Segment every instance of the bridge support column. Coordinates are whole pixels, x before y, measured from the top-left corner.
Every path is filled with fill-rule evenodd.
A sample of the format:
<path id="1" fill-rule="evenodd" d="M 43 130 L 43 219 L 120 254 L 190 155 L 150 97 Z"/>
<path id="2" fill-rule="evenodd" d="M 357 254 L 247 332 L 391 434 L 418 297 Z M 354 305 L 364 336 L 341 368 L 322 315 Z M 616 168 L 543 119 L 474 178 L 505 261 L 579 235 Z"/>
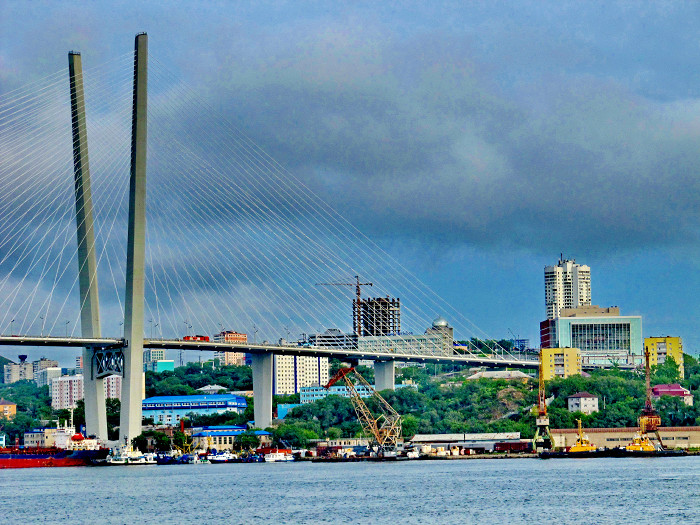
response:
<path id="1" fill-rule="evenodd" d="M 375 389 L 378 391 L 390 389 L 391 390 L 395 390 L 395 361 L 374 361 L 375 379 Z"/>
<path id="2" fill-rule="evenodd" d="M 253 354 L 252 359 L 253 393 L 254 393 L 254 410 L 255 426 L 262 429 L 269 427 L 272 422 L 272 399 L 273 375 L 273 354 Z"/>
<path id="3" fill-rule="evenodd" d="M 141 433 L 142 416 L 143 366 L 145 263 L 146 162 L 147 126 L 147 35 L 143 33 L 136 36 L 135 49 L 132 126 L 131 171 L 129 197 L 129 211 L 126 282 L 124 334 L 127 344 L 124 350 L 124 371 L 123 376 L 120 421 L 120 441 L 127 445 L 131 445 L 131 440 Z"/>
<path id="4" fill-rule="evenodd" d="M 77 237 L 78 243 L 79 287 L 81 306 L 81 335 L 85 338 L 101 338 L 97 273 L 93 219 L 86 121 L 81 57 L 80 53 L 70 52 L 68 56 L 70 85 L 74 167 Z M 94 435 L 101 439 L 107 440 L 106 402 L 103 378 L 96 378 L 92 370 L 93 350 L 86 347 L 82 352 L 86 431 L 88 436 Z"/>

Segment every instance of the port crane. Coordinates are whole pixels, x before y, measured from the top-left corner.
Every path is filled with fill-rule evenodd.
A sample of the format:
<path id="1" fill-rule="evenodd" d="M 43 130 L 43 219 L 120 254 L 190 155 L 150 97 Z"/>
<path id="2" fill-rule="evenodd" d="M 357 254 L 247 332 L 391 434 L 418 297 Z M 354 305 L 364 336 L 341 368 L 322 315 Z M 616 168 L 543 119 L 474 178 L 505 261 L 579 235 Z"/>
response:
<path id="1" fill-rule="evenodd" d="M 650 352 L 647 348 L 645 351 L 645 387 L 646 394 L 645 405 L 638 420 L 640 429 L 640 436 L 643 441 L 649 442 L 648 434 L 654 432 L 659 442 L 661 449 L 665 448 L 658 430 L 661 425 L 661 417 L 653 407 L 651 396 L 650 373 Z"/>
<path id="2" fill-rule="evenodd" d="M 545 450 L 551 450 L 554 446 L 554 440 L 549 427 L 549 418 L 547 414 L 546 396 L 545 389 L 544 373 L 543 354 L 540 349 L 539 362 L 539 375 L 538 398 L 538 403 L 533 409 L 536 419 L 536 424 L 537 428 L 533 440 L 535 450 L 538 452 Z"/>
<path id="3" fill-rule="evenodd" d="M 401 435 L 401 417 L 391 405 L 352 367 L 342 367 L 323 388 L 328 389 L 340 380 L 344 381 L 348 389 L 353 406 L 365 433 L 372 437 L 372 445 L 377 447 L 378 454 L 383 456 L 396 451 L 397 442 Z M 367 388 L 377 402 L 381 414 L 375 418 L 358 392 L 355 383 L 350 379 L 351 374 L 355 376 L 360 384 Z"/>
<path id="4" fill-rule="evenodd" d="M 361 286 L 373 286 L 372 282 L 361 283 L 359 277 L 360 276 L 355 276 L 355 283 L 340 282 L 316 283 L 316 286 L 356 286 L 356 296 L 353 302 L 355 309 L 355 332 L 358 337 L 362 335 L 361 303 Z"/>

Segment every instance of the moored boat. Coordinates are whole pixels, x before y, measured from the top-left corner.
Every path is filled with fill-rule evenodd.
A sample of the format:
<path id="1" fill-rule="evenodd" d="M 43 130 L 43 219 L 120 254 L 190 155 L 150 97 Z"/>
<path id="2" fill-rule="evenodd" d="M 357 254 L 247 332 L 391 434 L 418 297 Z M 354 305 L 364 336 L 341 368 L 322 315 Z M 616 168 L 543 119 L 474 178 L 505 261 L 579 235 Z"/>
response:
<path id="1" fill-rule="evenodd" d="M 7 448 L 0 448 L 0 468 L 62 467 L 75 466 L 86 466 L 90 465 L 95 461 L 104 459 L 108 453 L 108 449 L 104 448 L 100 448 L 93 450 L 79 450 L 63 449 L 55 447 L 9 447 Z"/>

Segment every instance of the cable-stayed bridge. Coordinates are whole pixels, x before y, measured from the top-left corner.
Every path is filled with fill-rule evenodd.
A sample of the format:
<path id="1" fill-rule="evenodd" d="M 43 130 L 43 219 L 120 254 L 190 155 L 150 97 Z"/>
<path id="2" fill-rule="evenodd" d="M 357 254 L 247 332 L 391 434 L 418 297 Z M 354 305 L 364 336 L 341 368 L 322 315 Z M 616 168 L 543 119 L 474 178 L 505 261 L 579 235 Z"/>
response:
<path id="1" fill-rule="evenodd" d="M 192 90 L 147 52 L 147 35 L 137 35 L 135 51 L 83 72 L 81 54 L 69 52 L 68 79 L 64 70 L 0 96 L 0 189 L 5 197 L 0 205 L 0 334 L 0 346 L 83 347 L 87 432 L 106 438 L 103 377 L 115 373 L 123 375 L 120 439 L 126 440 L 140 434 L 143 350 L 151 348 L 192 351 L 238 351 L 252 354 L 256 425 L 269 426 L 272 410 L 272 355 L 279 354 L 374 360 L 378 388 L 393 388 L 394 362 L 454 362 L 488 366 L 537 367 L 537 362 L 512 354 L 494 343 L 467 318 L 440 299 L 399 263 L 337 213 L 306 183 L 291 174 L 231 123 L 227 109 L 215 96 L 208 100 Z M 310 334 L 331 327 L 353 332 L 352 293 L 343 286 L 316 286 L 355 275 L 371 279 L 376 298 L 401 297 L 400 326 L 385 338 L 392 344 L 343 348 L 294 344 L 297 334 Z M 460 345 L 424 346 L 414 343 L 438 314 L 448 318 Z M 253 343 L 215 343 L 182 340 L 182 336 L 217 332 L 232 329 L 253 333 Z"/>

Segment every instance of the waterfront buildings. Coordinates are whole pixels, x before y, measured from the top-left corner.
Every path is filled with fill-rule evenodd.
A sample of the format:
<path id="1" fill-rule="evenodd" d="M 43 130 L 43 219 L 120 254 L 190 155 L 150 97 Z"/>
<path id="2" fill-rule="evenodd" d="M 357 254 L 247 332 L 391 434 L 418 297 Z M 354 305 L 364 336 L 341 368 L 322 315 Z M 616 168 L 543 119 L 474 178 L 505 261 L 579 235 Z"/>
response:
<path id="1" fill-rule="evenodd" d="M 327 357 L 293 356 L 287 355 L 274 355 L 273 364 L 273 395 L 282 395 L 299 393 L 302 387 L 325 385 L 329 380 L 329 361 Z"/>
<path id="2" fill-rule="evenodd" d="M 242 413 L 248 405 L 245 398 L 229 394 L 222 395 L 200 395 L 178 396 L 160 396 L 148 398 L 142 401 L 142 409 L 143 417 L 153 418 L 154 423 L 171 426 L 179 424 L 181 419 L 191 413 L 199 415 L 217 414 L 232 411 Z"/>
<path id="3" fill-rule="evenodd" d="M 546 266 L 544 270 L 546 318 L 549 320 L 558 318 L 562 308 L 574 308 L 591 304 L 591 279 L 590 266 L 577 264 L 574 260 L 563 259 L 563 255 L 555 266 Z"/>
<path id="4" fill-rule="evenodd" d="M 626 428 L 586 428 L 585 432 L 594 446 L 612 448 L 629 444 L 634 436 L 639 431 L 639 427 L 628 427 Z M 659 427 L 659 433 L 664 444 L 668 448 L 700 448 L 700 427 L 694 426 L 692 427 Z M 575 444 L 578 437 L 578 429 L 573 428 L 569 429 L 551 429 L 555 447 L 560 448 L 568 448 Z"/>
<path id="5" fill-rule="evenodd" d="M 599 411 L 598 395 L 596 396 L 587 392 L 580 392 L 567 397 L 568 412 L 581 412 L 588 415 Z"/>
<path id="6" fill-rule="evenodd" d="M 581 374 L 582 369 L 581 364 L 581 355 L 578 348 L 542 348 L 541 352 L 543 368 L 543 374 L 544 380 L 549 380 L 555 377 L 565 378 L 574 375 Z"/>
<path id="7" fill-rule="evenodd" d="M 216 449 L 217 451 L 230 450 L 235 449 L 238 438 L 247 430 L 243 427 L 233 426 L 207 426 L 200 429 L 195 429 L 192 435 L 193 441 L 193 445 L 195 449 Z M 270 443 L 272 437 L 270 432 L 262 430 L 249 431 L 259 438 L 261 447 Z"/>
<path id="8" fill-rule="evenodd" d="M 502 433 L 464 433 L 442 434 L 417 434 L 411 438 L 411 444 L 421 447 L 422 450 L 431 449 L 441 449 L 445 451 L 449 451 L 455 448 L 465 451 L 486 452 L 493 452 L 496 448 L 497 444 L 504 443 L 521 444 L 520 432 L 504 432 Z"/>
<path id="9" fill-rule="evenodd" d="M 684 376 L 684 364 L 682 338 L 676 337 L 662 336 L 664 337 L 648 337 L 644 339 L 644 348 L 650 352 L 650 363 L 652 366 L 664 363 L 668 357 L 673 358 L 679 368 L 679 377 L 681 380 Z"/>
<path id="10" fill-rule="evenodd" d="M 219 359 L 221 366 L 243 366 L 246 364 L 245 359 L 245 353 L 228 351 L 220 351 L 215 353 L 215 359 Z M 218 343 L 247 343 L 247 334 L 241 333 L 234 331 L 226 330 L 214 335 L 213 338 L 213 342 Z"/>
<path id="11" fill-rule="evenodd" d="M 689 406 L 693 406 L 693 396 L 690 391 L 679 384 L 660 384 L 652 387 L 652 398 L 657 401 L 662 396 L 680 397 L 684 403 Z"/>
<path id="12" fill-rule="evenodd" d="M 582 365 L 598 365 L 623 364 L 636 365 L 641 364 L 643 356 L 642 321 L 641 316 L 621 316 L 618 307 L 603 308 L 589 305 L 581 307 L 561 310 L 558 318 L 545 320 L 540 325 L 541 348 L 571 347 L 580 349 Z"/>
<path id="13" fill-rule="evenodd" d="M 0 418 L 7 419 L 7 420 L 12 419 L 16 414 L 17 406 L 14 402 L 8 401 L 4 399 L 0 399 Z"/>
<path id="14" fill-rule="evenodd" d="M 50 394 L 52 399 L 51 404 L 52 408 L 57 409 L 66 409 L 75 408 L 78 401 L 84 399 L 83 378 L 82 374 L 58 377 L 51 380 Z M 111 375 L 105 378 L 104 382 L 106 398 L 121 398 L 121 390 L 122 376 Z"/>
<path id="15" fill-rule="evenodd" d="M 5 384 L 13 383 L 22 380 L 34 380 L 33 368 L 33 364 L 26 361 L 26 355 L 19 355 L 20 363 L 9 363 L 4 366 L 4 374 L 3 378 Z"/>

